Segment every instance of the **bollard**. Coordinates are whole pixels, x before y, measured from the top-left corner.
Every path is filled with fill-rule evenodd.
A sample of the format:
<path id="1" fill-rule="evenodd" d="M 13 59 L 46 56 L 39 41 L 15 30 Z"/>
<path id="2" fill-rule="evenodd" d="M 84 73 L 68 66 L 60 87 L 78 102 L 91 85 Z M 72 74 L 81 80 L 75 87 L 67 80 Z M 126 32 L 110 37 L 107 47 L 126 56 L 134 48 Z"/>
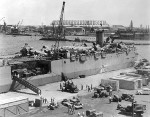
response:
<path id="1" fill-rule="evenodd" d="M 91 83 L 91 85 L 91 91 L 93 88 Z"/>

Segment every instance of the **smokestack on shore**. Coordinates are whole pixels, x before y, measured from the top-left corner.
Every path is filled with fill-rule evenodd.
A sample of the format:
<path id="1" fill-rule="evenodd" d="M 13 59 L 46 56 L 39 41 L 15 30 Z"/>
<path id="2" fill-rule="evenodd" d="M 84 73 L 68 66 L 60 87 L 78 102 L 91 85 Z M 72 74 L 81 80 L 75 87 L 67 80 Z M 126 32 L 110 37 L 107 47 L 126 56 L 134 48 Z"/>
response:
<path id="1" fill-rule="evenodd" d="M 96 44 L 98 44 L 102 47 L 103 47 L 103 43 L 104 35 L 104 30 L 98 30 L 100 31 L 96 31 Z"/>

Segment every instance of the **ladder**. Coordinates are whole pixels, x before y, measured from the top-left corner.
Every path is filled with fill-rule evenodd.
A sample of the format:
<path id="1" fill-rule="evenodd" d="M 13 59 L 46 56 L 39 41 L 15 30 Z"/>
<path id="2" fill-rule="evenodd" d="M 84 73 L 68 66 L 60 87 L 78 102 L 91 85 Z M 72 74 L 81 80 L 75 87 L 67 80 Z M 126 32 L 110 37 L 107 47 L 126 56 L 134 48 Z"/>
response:
<path id="1" fill-rule="evenodd" d="M 38 94 L 41 94 L 41 90 L 37 87 L 25 80 L 21 78 L 14 77 L 13 80 L 17 81 L 18 82 L 28 88 L 34 92 Z"/>

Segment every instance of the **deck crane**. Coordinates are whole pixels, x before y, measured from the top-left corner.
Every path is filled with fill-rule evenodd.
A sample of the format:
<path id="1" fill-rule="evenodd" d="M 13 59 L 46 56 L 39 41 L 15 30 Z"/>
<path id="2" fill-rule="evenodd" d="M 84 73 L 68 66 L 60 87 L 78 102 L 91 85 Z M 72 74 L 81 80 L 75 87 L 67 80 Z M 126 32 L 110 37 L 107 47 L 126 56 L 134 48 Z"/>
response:
<path id="1" fill-rule="evenodd" d="M 4 17 L 0 19 L 0 21 L 4 19 L 6 17 Z"/>
<path id="2" fill-rule="evenodd" d="M 20 29 L 23 22 L 23 18 L 19 23 L 17 27 L 19 28 L 17 29 L 19 29 L 22 30 Z"/>
<path id="3" fill-rule="evenodd" d="M 57 31 L 57 35 L 58 41 L 55 43 L 58 43 L 58 48 L 59 46 L 59 39 L 62 38 L 63 34 L 62 35 L 63 31 L 63 17 L 65 5 L 65 2 L 63 0 L 63 4 L 60 17 L 59 23 Z"/>
<path id="4" fill-rule="evenodd" d="M 20 20 L 16 26 L 17 29 L 20 23 Z"/>
<path id="5" fill-rule="evenodd" d="M 23 22 L 23 18 L 20 23 L 21 26 Z"/>

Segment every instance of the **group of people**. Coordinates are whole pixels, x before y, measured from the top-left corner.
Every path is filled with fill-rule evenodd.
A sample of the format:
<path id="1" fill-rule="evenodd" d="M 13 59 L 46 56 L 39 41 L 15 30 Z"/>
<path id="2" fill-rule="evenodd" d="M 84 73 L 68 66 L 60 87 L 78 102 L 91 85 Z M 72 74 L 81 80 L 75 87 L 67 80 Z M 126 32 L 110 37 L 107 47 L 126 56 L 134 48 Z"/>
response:
<path id="1" fill-rule="evenodd" d="M 68 114 L 72 114 L 70 115 L 75 114 L 75 104 L 73 103 L 69 105 L 68 106 Z"/>

